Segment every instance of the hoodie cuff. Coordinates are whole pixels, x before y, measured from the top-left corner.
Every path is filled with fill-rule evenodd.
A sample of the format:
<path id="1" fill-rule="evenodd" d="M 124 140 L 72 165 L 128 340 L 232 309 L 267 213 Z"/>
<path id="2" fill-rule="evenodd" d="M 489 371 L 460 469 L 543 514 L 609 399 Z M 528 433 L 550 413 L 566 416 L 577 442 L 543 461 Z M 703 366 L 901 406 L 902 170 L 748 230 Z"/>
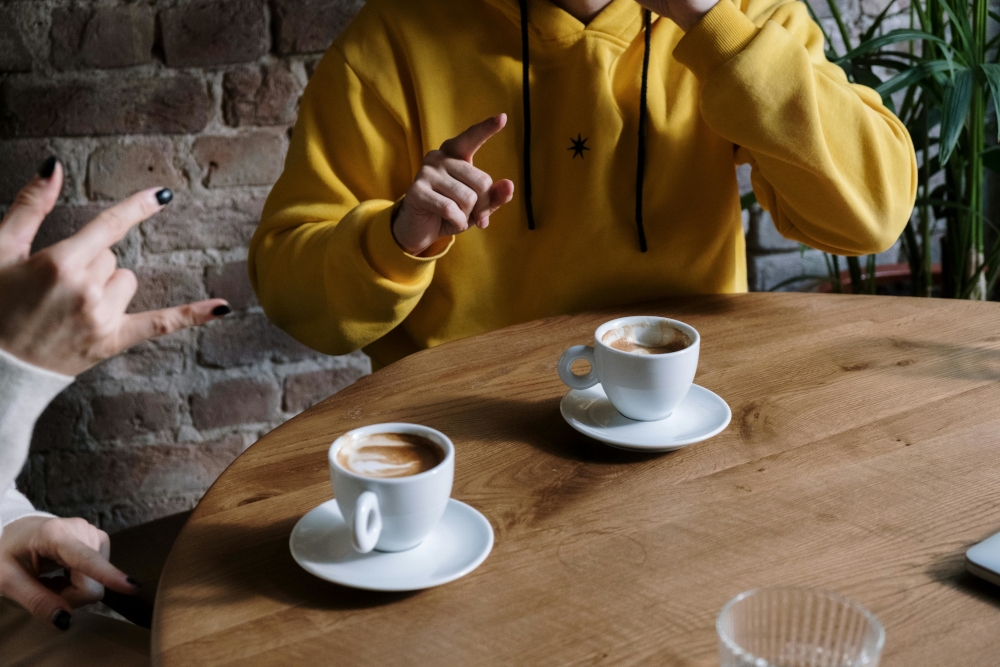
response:
<path id="1" fill-rule="evenodd" d="M 717 68 L 745 49 L 754 38 L 760 29 L 734 4 L 733 0 L 721 0 L 678 42 L 673 54 L 676 59 L 690 69 L 699 80 L 703 81 Z"/>
<path id="2" fill-rule="evenodd" d="M 398 244 L 392 234 L 391 225 L 392 205 L 376 214 L 369 221 L 362 240 L 366 258 L 374 270 L 387 279 L 401 284 L 410 285 L 420 282 L 428 272 L 433 270 L 434 262 L 448 251 L 454 242 L 453 236 L 440 239 L 433 244 L 420 256 L 414 256 L 404 251 Z"/>

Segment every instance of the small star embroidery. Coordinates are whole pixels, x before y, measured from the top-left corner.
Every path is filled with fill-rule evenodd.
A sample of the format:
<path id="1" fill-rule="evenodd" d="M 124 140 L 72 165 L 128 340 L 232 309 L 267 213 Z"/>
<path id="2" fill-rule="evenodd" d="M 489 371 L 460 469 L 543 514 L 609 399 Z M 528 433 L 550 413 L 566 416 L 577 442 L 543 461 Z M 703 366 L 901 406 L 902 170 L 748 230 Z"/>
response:
<path id="1" fill-rule="evenodd" d="M 584 159 L 584 155 L 583 151 L 591 149 L 585 145 L 588 138 L 581 138 L 581 134 L 579 132 L 576 139 L 571 138 L 572 145 L 566 149 L 569 150 L 573 150 L 572 160 L 579 156 Z"/>

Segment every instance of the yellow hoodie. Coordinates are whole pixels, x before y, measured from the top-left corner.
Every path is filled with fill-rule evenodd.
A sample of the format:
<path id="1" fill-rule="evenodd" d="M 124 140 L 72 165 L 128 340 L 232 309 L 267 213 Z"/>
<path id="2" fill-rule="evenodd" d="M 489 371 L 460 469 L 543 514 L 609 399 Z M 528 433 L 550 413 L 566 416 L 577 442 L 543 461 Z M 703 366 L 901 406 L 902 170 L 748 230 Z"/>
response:
<path id="1" fill-rule="evenodd" d="M 535 229 L 529 230 L 525 200 L 521 17 L 517 0 L 370 0 L 327 52 L 305 90 L 284 171 L 270 195 L 250 247 L 250 277 L 268 317 L 296 338 L 322 352 L 339 355 L 363 347 L 380 366 L 419 349 L 532 319 L 683 294 L 738 292 L 747 290 L 745 251 L 735 165 L 750 162 L 755 193 L 784 236 L 842 256 L 880 251 L 893 244 L 909 218 L 916 192 L 916 163 L 908 132 L 870 89 L 848 83 L 841 69 L 825 60 L 821 34 L 802 3 L 771 0 L 722 0 L 686 35 L 668 18 L 651 17 L 641 217 L 648 251 L 641 251 L 636 209 L 641 80 L 645 37 L 643 9 L 632 0 L 614 0 L 586 26 L 547 0 L 528 0 L 531 187 Z M 391 207 L 407 191 L 426 153 L 478 121 L 503 111 L 509 124 L 478 151 L 473 163 L 494 178 L 515 181 L 515 199 L 491 216 L 491 225 L 440 241 L 420 258 L 406 254 L 394 241 L 390 227 Z"/>

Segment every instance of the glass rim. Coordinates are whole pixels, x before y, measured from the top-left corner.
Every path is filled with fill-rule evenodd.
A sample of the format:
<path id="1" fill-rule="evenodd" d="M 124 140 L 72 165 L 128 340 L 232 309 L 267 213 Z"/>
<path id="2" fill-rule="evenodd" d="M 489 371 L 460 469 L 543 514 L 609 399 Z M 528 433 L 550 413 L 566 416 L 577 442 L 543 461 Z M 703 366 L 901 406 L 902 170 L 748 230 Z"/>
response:
<path id="1" fill-rule="evenodd" d="M 717 616 L 715 626 L 718 637 L 732 653 L 748 655 L 756 659 L 760 658 L 746 650 L 724 631 L 721 624 L 724 616 L 734 605 L 754 595 L 762 593 L 773 593 L 783 591 L 816 595 L 821 595 L 841 603 L 858 612 L 877 630 L 878 636 L 875 649 L 879 655 L 885 646 L 885 631 L 883 626 L 876 616 L 869 610 L 858 602 L 840 593 L 824 589 L 796 586 L 766 586 L 750 589 L 739 594 L 726 602 Z"/>

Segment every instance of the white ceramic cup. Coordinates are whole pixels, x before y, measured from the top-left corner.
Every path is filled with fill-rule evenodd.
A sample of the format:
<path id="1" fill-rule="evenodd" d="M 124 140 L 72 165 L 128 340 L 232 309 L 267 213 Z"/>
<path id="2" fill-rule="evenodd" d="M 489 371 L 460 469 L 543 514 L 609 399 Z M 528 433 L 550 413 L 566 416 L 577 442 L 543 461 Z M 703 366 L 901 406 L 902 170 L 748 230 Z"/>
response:
<path id="1" fill-rule="evenodd" d="M 593 345 L 578 345 L 568 348 L 559 360 L 558 373 L 563 382 L 572 389 L 582 390 L 600 383 L 610 401 L 621 414 L 631 419 L 641 421 L 654 421 L 667 418 L 686 396 L 694 380 L 700 351 L 700 336 L 694 328 L 680 321 L 654 316 L 635 316 L 616 319 L 601 325 L 595 332 Z M 644 332 L 649 330 L 652 335 L 663 322 L 687 334 L 692 339 L 692 345 L 678 351 L 660 354 L 636 354 L 615 349 L 601 340 L 608 332 L 628 326 L 632 327 L 633 335 L 640 344 L 658 344 L 651 341 L 644 341 Z M 571 366 L 578 358 L 590 362 L 591 370 L 585 375 L 574 375 Z"/>
<path id="2" fill-rule="evenodd" d="M 355 429 L 339 437 L 329 448 L 328 457 L 334 495 L 343 516 L 351 529 L 354 549 L 362 554 L 374 550 L 390 552 L 404 551 L 420 544 L 439 522 L 446 508 L 451 493 L 454 474 L 454 445 L 448 437 L 436 430 L 422 425 L 406 423 L 383 423 Z M 380 433 L 414 434 L 426 438 L 441 447 L 444 457 L 440 464 L 429 470 L 410 476 L 387 478 L 368 477 L 346 470 L 336 459 L 340 449 L 362 437 Z"/>

